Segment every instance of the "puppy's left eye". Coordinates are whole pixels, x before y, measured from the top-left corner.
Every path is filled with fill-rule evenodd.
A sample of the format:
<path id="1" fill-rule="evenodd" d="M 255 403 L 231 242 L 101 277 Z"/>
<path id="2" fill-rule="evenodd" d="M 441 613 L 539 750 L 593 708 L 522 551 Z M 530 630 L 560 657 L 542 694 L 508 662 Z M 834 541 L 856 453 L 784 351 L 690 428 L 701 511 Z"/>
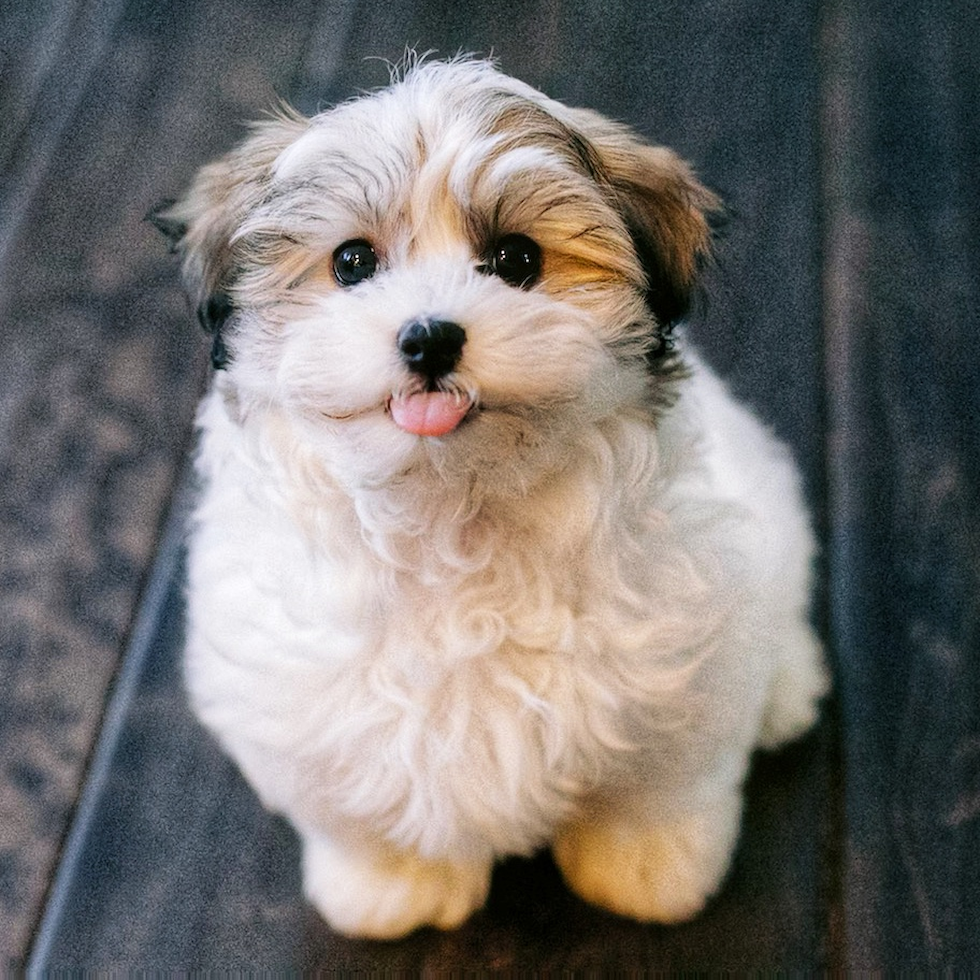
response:
<path id="1" fill-rule="evenodd" d="M 378 263 L 376 253 L 369 242 L 357 239 L 343 243 L 335 251 L 333 257 L 333 270 L 336 281 L 342 286 L 352 286 L 373 276 L 377 270 Z"/>
<path id="2" fill-rule="evenodd" d="M 530 288 L 540 277 L 542 260 L 540 246 L 530 238 L 521 234 L 508 234 L 497 240 L 489 251 L 487 264 L 480 269 L 498 276 L 510 284 L 519 288 Z"/>

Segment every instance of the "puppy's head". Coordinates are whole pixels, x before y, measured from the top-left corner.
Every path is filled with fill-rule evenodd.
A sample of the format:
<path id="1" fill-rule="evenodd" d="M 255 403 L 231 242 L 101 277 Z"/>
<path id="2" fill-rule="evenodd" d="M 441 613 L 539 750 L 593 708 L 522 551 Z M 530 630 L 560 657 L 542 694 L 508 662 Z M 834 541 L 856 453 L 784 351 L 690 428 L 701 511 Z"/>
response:
<path id="1" fill-rule="evenodd" d="M 274 411 L 288 415 L 346 483 L 383 483 L 422 466 L 518 490 L 560 463 L 573 435 L 626 408 L 649 408 L 666 401 L 677 361 L 668 351 L 667 331 L 686 311 L 700 266 L 709 249 L 709 219 L 719 204 L 671 151 L 646 145 L 625 128 L 586 110 L 571 110 L 476 60 L 413 63 L 387 88 L 307 119 L 289 112 L 259 125 L 239 148 L 201 171 L 186 197 L 155 216 L 182 256 L 184 276 L 203 323 L 215 338 L 213 357 L 242 414 Z"/>

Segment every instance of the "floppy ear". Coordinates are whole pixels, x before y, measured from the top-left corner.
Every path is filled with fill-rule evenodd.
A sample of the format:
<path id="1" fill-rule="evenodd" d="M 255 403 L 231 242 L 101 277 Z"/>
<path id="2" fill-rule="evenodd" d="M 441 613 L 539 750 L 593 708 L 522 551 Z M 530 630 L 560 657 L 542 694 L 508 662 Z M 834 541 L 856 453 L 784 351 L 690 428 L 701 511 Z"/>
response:
<path id="1" fill-rule="evenodd" d="M 586 138 L 591 166 L 628 227 L 647 278 L 647 302 L 664 333 L 688 312 L 701 270 L 710 255 L 713 232 L 721 223 L 723 214 L 720 199 L 697 180 L 690 167 L 671 150 L 643 143 L 632 131 L 589 110 L 571 109 L 573 126 Z"/>
<path id="2" fill-rule="evenodd" d="M 270 183 L 273 165 L 280 152 L 306 129 L 309 121 L 285 108 L 280 116 L 256 125 L 247 139 L 224 157 L 200 170 L 183 198 L 175 202 L 167 201 L 154 208 L 147 217 L 169 240 L 173 251 L 180 255 L 184 284 L 202 326 L 213 338 L 211 357 L 214 368 L 224 368 L 229 361 L 225 328 L 235 311 L 233 298 L 235 281 L 240 271 L 235 245 L 236 232 L 247 214 L 264 199 Z"/>

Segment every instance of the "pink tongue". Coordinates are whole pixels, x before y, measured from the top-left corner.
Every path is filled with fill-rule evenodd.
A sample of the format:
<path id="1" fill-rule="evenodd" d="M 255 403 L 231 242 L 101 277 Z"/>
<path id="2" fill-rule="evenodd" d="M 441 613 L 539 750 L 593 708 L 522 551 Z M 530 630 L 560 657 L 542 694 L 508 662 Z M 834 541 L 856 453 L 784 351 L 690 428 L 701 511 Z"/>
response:
<path id="1" fill-rule="evenodd" d="M 471 402 L 467 399 L 455 395 L 442 392 L 428 392 L 415 394 L 405 397 L 396 397 L 391 400 L 390 409 L 392 418 L 397 425 L 407 432 L 422 436 L 441 436 L 455 429 L 471 407 Z"/>

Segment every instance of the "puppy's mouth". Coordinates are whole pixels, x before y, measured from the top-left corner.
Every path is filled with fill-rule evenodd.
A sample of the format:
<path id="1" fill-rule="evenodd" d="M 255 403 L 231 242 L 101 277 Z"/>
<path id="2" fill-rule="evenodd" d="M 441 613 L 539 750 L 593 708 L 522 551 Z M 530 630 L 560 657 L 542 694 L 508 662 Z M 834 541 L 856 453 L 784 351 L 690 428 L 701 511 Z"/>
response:
<path id="1" fill-rule="evenodd" d="M 437 437 L 447 435 L 458 427 L 474 406 L 474 399 L 468 394 L 457 390 L 449 391 L 435 390 L 409 393 L 395 393 L 389 400 L 386 407 L 394 423 L 405 432 L 420 436 Z"/>

